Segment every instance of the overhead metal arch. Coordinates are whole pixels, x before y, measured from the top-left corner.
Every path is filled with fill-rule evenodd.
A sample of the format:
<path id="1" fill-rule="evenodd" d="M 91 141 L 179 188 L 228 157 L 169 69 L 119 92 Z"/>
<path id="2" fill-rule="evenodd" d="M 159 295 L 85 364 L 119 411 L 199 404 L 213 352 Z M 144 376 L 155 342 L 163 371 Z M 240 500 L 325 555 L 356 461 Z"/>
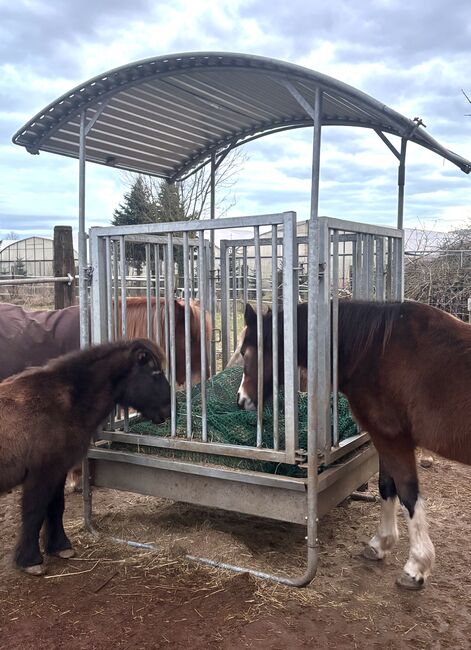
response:
<path id="1" fill-rule="evenodd" d="M 213 153 L 236 146 L 256 136 L 286 129 L 313 125 L 312 113 L 305 106 L 313 106 L 316 90 L 321 90 L 323 97 L 321 125 L 344 125 L 368 128 L 412 141 L 447 159 L 466 173 L 471 172 L 471 163 L 438 143 L 419 125 L 361 91 L 328 76 L 290 63 L 253 55 L 208 52 L 180 54 L 147 59 L 118 68 L 97 76 L 66 93 L 37 114 L 13 136 L 13 142 L 24 147 L 32 154 L 46 151 L 77 158 L 80 154 L 80 114 L 85 111 L 87 128 L 86 160 L 118 168 L 176 180 L 211 159 Z"/>

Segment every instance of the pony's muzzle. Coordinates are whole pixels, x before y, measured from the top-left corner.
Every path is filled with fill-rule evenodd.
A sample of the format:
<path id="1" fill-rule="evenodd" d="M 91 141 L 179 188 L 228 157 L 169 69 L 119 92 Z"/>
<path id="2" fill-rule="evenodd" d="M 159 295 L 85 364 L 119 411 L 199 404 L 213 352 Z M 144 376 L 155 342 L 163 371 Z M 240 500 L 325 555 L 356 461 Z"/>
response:
<path id="1" fill-rule="evenodd" d="M 237 403 L 239 408 L 243 409 L 247 411 L 255 411 L 257 408 L 255 403 L 248 395 L 244 395 L 240 390 L 237 395 Z"/>

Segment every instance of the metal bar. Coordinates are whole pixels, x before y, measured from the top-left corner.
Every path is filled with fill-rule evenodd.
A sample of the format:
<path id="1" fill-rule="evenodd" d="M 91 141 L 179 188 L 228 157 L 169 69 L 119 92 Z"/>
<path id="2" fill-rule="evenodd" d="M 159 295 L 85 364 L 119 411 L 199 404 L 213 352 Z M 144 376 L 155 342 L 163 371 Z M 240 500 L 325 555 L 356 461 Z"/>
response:
<path id="1" fill-rule="evenodd" d="M 122 234 L 120 238 L 120 278 L 121 300 L 121 338 L 126 339 L 127 337 L 127 314 L 126 291 L 126 267 L 125 238 Z"/>
<path id="2" fill-rule="evenodd" d="M 232 245 L 232 313 L 233 345 L 233 351 L 237 348 L 238 339 L 237 334 L 237 287 L 236 258 L 236 248 Z"/>
<path id="3" fill-rule="evenodd" d="M 105 241 L 106 253 L 106 292 L 107 314 L 107 337 L 109 341 L 113 341 L 113 296 L 112 292 L 113 288 L 112 270 L 111 257 L 112 256 L 111 249 L 111 241 L 109 237 L 106 237 Z"/>
<path id="4" fill-rule="evenodd" d="M 370 301 L 373 297 L 373 286 L 374 264 L 374 236 L 369 234 L 366 237 L 366 288 L 367 286 L 366 298 Z"/>
<path id="5" fill-rule="evenodd" d="M 318 450 L 322 452 L 331 447 L 331 413 L 330 404 L 331 382 L 331 317 L 330 294 L 330 232 L 325 221 L 320 221 L 318 234 L 319 262 L 320 275 L 319 279 L 318 320 L 318 345 L 317 356 L 318 390 L 317 398 L 318 408 L 317 440 Z"/>
<path id="6" fill-rule="evenodd" d="M 168 310 L 169 345 L 167 348 L 167 357 L 170 362 L 170 378 L 171 400 L 171 436 L 176 437 L 176 359 L 175 352 L 176 348 L 175 343 L 175 309 L 174 286 L 175 278 L 174 267 L 173 244 L 173 238 L 171 233 L 167 234 L 167 260 L 168 264 L 166 276 L 167 276 L 167 287 L 166 299 Z"/>
<path id="7" fill-rule="evenodd" d="M 404 302 L 404 292 L 405 288 L 404 283 L 404 241 L 402 237 L 400 238 L 396 238 L 396 243 L 398 250 L 398 263 L 399 267 L 398 272 L 398 290 L 397 299 Z"/>
<path id="8" fill-rule="evenodd" d="M 384 267 L 384 237 L 377 237 L 376 240 L 376 300 L 380 301 L 384 301 L 384 289 L 385 291 L 384 282 L 384 276 L 385 272 Z"/>
<path id="9" fill-rule="evenodd" d="M 190 294 L 189 271 L 189 256 L 188 233 L 185 233 L 183 243 L 183 256 L 184 278 L 184 298 L 185 320 L 185 361 L 186 415 L 186 422 L 187 438 L 192 439 L 191 387 L 192 383 L 191 378 L 191 341 L 190 320 L 191 316 L 190 311 Z"/>
<path id="10" fill-rule="evenodd" d="M 119 248 L 117 240 L 113 244 L 113 273 L 114 277 L 113 294 L 114 303 L 113 304 L 113 321 L 114 325 L 113 330 L 114 336 L 114 340 L 118 340 L 121 336 L 119 329 L 119 257 L 118 250 Z"/>
<path id="11" fill-rule="evenodd" d="M 316 87 L 315 96 L 315 110 L 313 134 L 313 156 L 310 221 L 309 226 L 308 310 L 308 444 L 307 467 L 308 471 L 307 488 L 307 530 L 308 562 L 307 573 L 311 579 L 315 576 L 317 569 L 318 554 L 317 550 L 318 488 L 317 463 L 317 424 L 319 409 L 317 398 L 318 385 L 316 367 L 316 359 L 317 349 L 320 339 L 318 330 L 319 272 L 319 247 L 318 234 L 319 230 L 318 215 L 320 168 L 321 131 L 322 117 L 322 91 Z"/>
<path id="12" fill-rule="evenodd" d="M 326 221 L 329 228 L 341 230 L 345 232 L 387 236 L 396 237 L 401 235 L 400 231 L 398 234 L 397 229 L 360 223 L 328 217 L 319 217 L 319 221 Z"/>
<path id="13" fill-rule="evenodd" d="M 86 272 L 88 263 L 87 258 L 87 236 L 85 228 L 85 184 L 86 162 L 86 109 L 82 109 L 80 116 L 79 155 L 79 234 L 78 243 L 79 249 L 78 253 L 79 261 L 79 294 L 80 316 L 80 343 L 81 347 L 87 347 L 90 342 L 88 301 L 88 289 Z"/>
<path id="14" fill-rule="evenodd" d="M 392 300 L 393 294 L 393 238 L 388 236 L 387 241 L 387 260 L 386 291 L 386 300 Z"/>
<path id="15" fill-rule="evenodd" d="M 105 341 L 107 337 L 106 306 L 106 296 L 107 292 L 106 281 L 106 246 L 104 238 L 99 238 L 95 229 L 92 229 L 90 240 L 90 263 L 93 271 L 92 276 L 92 282 L 90 299 L 90 314 L 93 327 L 91 333 L 93 343 L 101 343 Z"/>
<path id="16" fill-rule="evenodd" d="M 229 320 L 229 307 L 228 303 L 229 293 L 228 253 L 228 249 L 224 242 L 220 242 L 220 258 L 221 280 L 221 319 L 222 341 L 222 367 L 225 368 L 231 355 L 229 348 L 230 343 Z"/>
<path id="17" fill-rule="evenodd" d="M 243 248 L 243 301 L 245 306 L 248 302 L 248 277 L 247 254 L 247 246 L 244 244 L 242 244 Z"/>
<path id="18" fill-rule="evenodd" d="M 126 250 L 125 248 L 126 244 L 124 235 L 120 235 L 120 269 L 121 291 L 121 338 L 125 340 L 127 337 L 127 312 L 126 277 Z M 124 430 L 129 431 L 129 413 L 128 408 L 124 408 Z"/>
<path id="19" fill-rule="evenodd" d="M 108 431 L 106 430 L 99 433 L 100 439 L 110 441 L 128 444 L 138 447 L 144 446 L 149 447 L 180 450 L 206 454 L 217 454 L 217 455 L 277 462 L 282 463 L 288 463 L 285 451 L 281 450 L 275 451 L 270 449 L 258 448 L 254 446 L 238 445 L 224 443 L 208 442 L 204 442 L 192 439 L 180 438 L 163 437 L 152 435 L 145 435 L 133 433 L 125 433 L 118 431 Z"/>
<path id="20" fill-rule="evenodd" d="M 333 446 L 338 446 L 339 442 L 338 413 L 338 335 L 339 313 L 339 285 L 338 281 L 339 277 L 339 234 L 338 230 L 333 230 L 332 268 L 332 400 L 333 404 L 332 423 L 332 442 Z"/>
<path id="21" fill-rule="evenodd" d="M 194 246 L 190 246 L 190 286 L 191 298 L 195 300 L 195 248 Z"/>
<path id="22" fill-rule="evenodd" d="M 264 383 L 263 334 L 263 322 L 262 281 L 262 277 L 260 253 L 260 237 L 259 228 L 257 225 L 254 229 L 255 255 L 256 289 L 257 327 L 257 394 L 258 398 L 257 403 L 257 420 L 256 443 L 258 448 L 262 447 L 264 395 L 263 393 Z"/>
<path id="23" fill-rule="evenodd" d="M 401 140 L 401 144 L 400 159 L 398 171 L 398 207 L 397 228 L 402 231 L 403 228 L 404 202 L 405 180 L 405 161 L 406 155 L 407 139 L 403 137 Z"/>
<path id="24" fill-rule="evenodd" d="M 154 249 L 155 279 L 155 318 L 156 324 L 155 331 L 156 341 L 158 345 L 162 345 L 161 318 L 161 311 L 160 288 L 160 246 L 158 245 L 154 245 Z"/>
<path id="25" fill-rule="evenodd" d="M 247 247 L 251 247 L 255 244 L 252 238 L 248 237 L 243 239 L 221 239 L 220 244 L 224 243 L 226 246 Z M 269 246 L 271 250 L 272 243 L 271 236 L 267 236 L 267 232 L 260 236 L 260 244 L 261 248 Z M 297 236 L 296 241 L 297 239 L 298 244 L 308 244 L 308 236 Z M 246 227 L 245 223 L 245 217 L 241 217 L 241 222 L 239 223 L 239 227 Z M 278 246 L 283 245 L 283 237 L 278 237 L 277 242 Z M 262 258 L 270 259 L 270 250 L 267 255 L 261 255 Z M 270 223 L 270 227 L 274 225 L 281 225 L 277 223 Z M 251 221 L 246 225 L 251 227 Z M 250 259 L 254 259 L 253 255 Z"/>
<path id="26" fill-rule="evenodd" d="M 168 230 L 168 223 L 154 222 L 153 223 L 107 227 L 101 228 L 101 234 L 116 237 L 120 235 L 128 235 L 132 236 L 154 234 L 165 234 Z M 192 220 L 188 221 L 172 222 L 172 232 L 175 233 L 209 231 L 222 228 L 220 220 Z M 269 214 L 243 217 L 246 227 L 279 225 L 283 223 L 284 213 Z M 224 218 L 224 223 L 223 228 L 228 230 L 233 229 L 240 229 L 241 225 L 241 217 L 233 217 L 231 218 Z"/>
<path id="27" fill-rule="evenodd" d="M 277 280 L 278 266 L 277 225 L 272 226 L 272 352 L 273 396 L 273 449 L 279 450 L 279 350 L 278 327 L 278 282 Z"/>
<path id="28" fill-rule="evenodd" d="M 72 283 L 73 280 L 78 278 L 80 276 L 76 276 L 68 275 L 70 276 L 58 277 L 48 276 L 44 276 L 40 278 L 32 278 L 32 277 L 24 279 L 14 279 L 0 280 L 0 286 L 4 286 L 13 285 L 11 286 L 19 285 L 55 283 Z"/>
<path id="29" fill-rule="evenodd" d="M 216 271 L 215 266 L 215 243 L 214 230 L 210 230 L 210 249 L 209 264 L 210 268 L 209 279 L 209 292 L 210 294 L 209 305 L 211 324 L 210 357 L 210 374 L 213 376 L 216 372 L 216 346 L 214 338 L 214 333 L 216 326 L 216 280 L 215 275 Z M 214 221 L 216 214 L 216 152 L 212 152 L 211 157 L 210 180 L 210 219 Z"/>
<path id="30" fill-rule="evenodd" d="M 298 446 L 298 332 L 297 324 L 298 296 L 298 273 L 296 233 L 296 213 L 287 213 L 283 227 L 283 327 L 284 389 L 285 403 L 284 407 L 285 423 L 285 450 L 291 463 L 296 462 L 296 458 Z"/>
<path id="31" fill-rule="evenodd" d="M 204 231 L 199 231 L 199 253 L 198 257 L 199 281 L 198 292 L 200 299 L 200 310 L 201 314 L 200 323 L 200 332 L 201 344 L 200 348 L 201 364 L 201 407 L 202 429 L 202 441 L 207 443 L 207 415 L 206 392 L 206 379 L 207 375 L 206 354 L 206 321 L 205 316 L 206 308 L 205 301 L 206 297 L 205 284 L 206 279 L 205 274 L 205 250 Z"/>
<path id="32" fill-rule="evenodd" d="M 170 354 L 170 340 L 169 317 L 169 301 L 168 296 L 169 274 L 168 270 L 169 266 L 168 258 L 169 254 L 168 249 L 168 245 L 165 245 L 163 249 L 163 279 L 164 303 L 163 307 L 164 327 L 164 347 L 167 359 L 167 379 L 170 380 L 171 367 Z M 172 297 L 172 303 L 173 301 L 173 295 Z"/>
<path id="33" fill-rule="evenodd" d="M 151 292 L 152 288 L 151 283 L 151 263 L 150 244 L 146 243 L 145 247 L 146 261 L 146 296 L 147 318 L 147 337 L 152 340 L 153 334 L 153 323 L 152 325 L 153 318 L 152 299 Z"/>

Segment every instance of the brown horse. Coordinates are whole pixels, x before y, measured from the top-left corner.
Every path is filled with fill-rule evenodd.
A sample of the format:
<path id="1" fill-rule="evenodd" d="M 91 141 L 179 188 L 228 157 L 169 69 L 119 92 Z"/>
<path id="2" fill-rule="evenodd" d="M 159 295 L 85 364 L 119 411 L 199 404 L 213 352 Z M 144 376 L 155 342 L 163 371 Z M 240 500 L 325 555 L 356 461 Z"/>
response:
<path id="1" fill-rule="evenodd" d="M 190 299 L 190 346 L 191 368 L 191 383 L 195 384 L 201 382 L 201 332 L 200 328 L 201 312 L 199 302 Z M 182 386 L 185 382 L 185 313 L 184 300 L 175 298 L 175 361 L 176 383 Z M 145 297 L 131 297 L 126 299 L 127 321 L 127 332 L 125 336 L 129 339 L 147 336 L 147 301 Z M 209 314 L 205 312 L 205 320 L 206 342 L 205 346 L 206 354 L 206 378 L 209 378 L 209 361 L 208 354 L 211 335 L 211 326 Z M 165 320 L 166 300 L 160 297 L 160 327 L 162 346 L 165 351 Z M 157 340 L 157 317 L 156 302 L 155 298 L 151 301 L 153 315 L 152 320 L 152 339 Z"/>
<path id="2" fill-rule="evenodd" d="M 63 528 L 64 486 L 67 472 L 85 456 L 92 435 L 116 404 L 134 408 L 156 423 L 161 422 L 170 415 L 170 387 L 163 373 L 164 356 L 161 349 L 146 339 L 130 342 L 120 342 L 93 347 L 61 357 L 40 368 L 29 369 L 0 383 L 0 493 L 23 483 L 22 508 L 22 528 L 15 556 L 17 567 L 37 576 L 44 573 L 43 560 L 39 547 L 39 531 L 45 521 L 45 549 L 48 554 L 68 558 L 75 554 Z"/>
<path id="3" fill-rule="evenodd" d="M 381 518 L 378 530 L 364 550 L 364 557 L 380 561 L 390 552 L 398 538 L 396 515 L 398 497 L 406 516 L 410 541 L 410 555 L 397 584 L 410 590 L 423 587 L 433 567 L 435 553 L 428 532 L 423 502 L 420 497 L 415 456 L 416 447 L 425 448 L 450 459 L 471 465 L 471 424 L 469 419 L 471 375 L 471 326 L 438 309 L 414 302 L 388 303 L 339 301 L 339 325 L 338 388 L 348 398 L 353 415 L 364 430 L 368 431 L 379 454 L 379 487 L 381 498 Z M 256 314 L 248 304 L 244 315 L 247 328 L 241 351 L 244 357 L 244 376 L 238 395 L 238 404 L 244 408 L 253 408 L 257 403 L 257 357 Z M 263 316 L 264 353 L 264 400 L 271 395 L 271 313 Z M 307 364 L 307 305 L 299 305 L 298 310 L 298 363 L 304 368 Z M 280 353 L 283 351 L 283 321 L 280 317 Z M 280 371 L 284 357 L 280 354 Z"/>
<path id="4" fill-rule="evenodd" d="M 51 359 L 80 348 L 79 307 L 75 306 L 60 310 L 27 312 L 18 306 L 0 302 L 0 380 L 22 371 L 29 366 L 43 365 Z M 126 299 L 127 315 L 127 339 L 147 338 L 147 302 L 145 297 L 134 297 Z M 201 343 L 200 326 L 201 312 L 198 302 L 190 300 L 190 348 L 192 372 L 192 383 L 198 383 L 201 379 Z M 179 385 L 185 383 L 185 334 L 184 301 L 175 299 L 175 360 L 176 380 Z M 211 331 L 209 316 L 206 312 L 206 359 L 208 354 Z M 161 332 L 164 333 L 165 313 L 165 300 L 160 298 L 160 312 Z M 152 302 L 153 316 L 153 336 L 155 341 L 156 333 L 155 298 Z M 209 362 L 205 365 L 209 373 Z M 121 309 L 118 317 L 121 319 Z"/>

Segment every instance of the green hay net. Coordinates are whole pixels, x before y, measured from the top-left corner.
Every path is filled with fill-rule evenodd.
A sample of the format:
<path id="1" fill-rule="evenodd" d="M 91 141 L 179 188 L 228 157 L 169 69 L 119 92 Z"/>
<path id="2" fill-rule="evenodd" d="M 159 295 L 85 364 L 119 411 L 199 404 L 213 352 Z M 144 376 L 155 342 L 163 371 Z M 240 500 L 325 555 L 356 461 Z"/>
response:
<path id="1" fill-rule="evenodd" d="M 208 441 L 235 445 L 256 446 L 257 412 L 241 410 L 237 405 L 236 398 L 243 371 L 240 367 L 226 369 L 206 382 L 206 394 Z M 303 470 L 296 466 L 264 461 L 157 448 L 140 445 L 141 452 L 198 462 L 208 462 L 235 468 L 297 476 L 304 476 Z M 339 439 L 343 440 L 357 434 L 357 427 L 351 416 L 346 399 L 340 395 L 338 403 L 339 421 Z M 131 421 L 129 430 L 133 433 L 166 437 L 170 436 L 170 420 L 158 426 L 139 417 Z M 201 384 L 192 387 L 192 435 L 194 440 L 201 440 L 202 425 L 201 392 Z M 299 431 L 299 447 L 307 449 L 307 395 L 300 392 L 298 403 Z M 273 410 L 271 400 L 264 409 L 263 422 L 262 447 L 273 448 Z M 186 391 L 178 391 L 177 396 L 177 436 L 186 438 Z M 279 392 L 279 417 L 280 449 L 284 449 L 284 393 L 282 387 Z M 112 447 L 129 448 L 127 445 L 115 444 Z"/>

